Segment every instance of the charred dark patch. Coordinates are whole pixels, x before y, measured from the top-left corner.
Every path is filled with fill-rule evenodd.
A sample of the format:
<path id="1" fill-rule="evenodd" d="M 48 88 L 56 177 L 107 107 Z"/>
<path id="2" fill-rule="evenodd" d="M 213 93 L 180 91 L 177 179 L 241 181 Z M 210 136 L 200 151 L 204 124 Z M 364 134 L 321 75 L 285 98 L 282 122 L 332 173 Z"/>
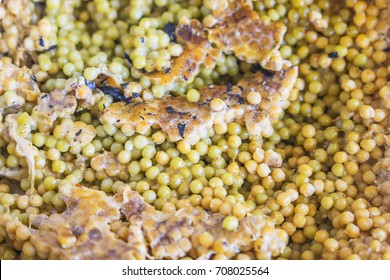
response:
<path id="1" fill-rule="evenodd" d="M 48 94 L 43 94 L 45 95 L 41 96 L 41 100 L 42 99 L 48 98 Z"/>
<path id="2" fill-rule="evenodd" d="M 131 101 L 132 100 L 124 96 L 122 91 L 118 88 L 109 86 L 99 86 L 98 89 L 102 91 L 105 94 L 110 95 L 113 99 L 114 101 L 121 102 L 119 101 L 130 103 Z"/>
<path id="3" fill-rule="evenodd" d="M 237 100 L 238 98 L 237 103 L 239 104 L 243 104 L 245 101 L 243 97 L 241 96 L 237 96 Z"/>
<path id="4" fill-rule="evenodd" d="M 133 62 L 129 55 L 125 52 L 124 55 L 125 60 L 132 66 L 133 64 Z"/>
<path id="5" fill-rule="evenodd" d="M 233 87 L 232 83 L 228 82 L 227 85 L 227 92 L 228 94 L 232 91 Z"/>
<path id="6" fill-rule="evenodd" d="M 275 73 L 271 71 L 265 69 L 258 64 L 254 64 L 256 65 L 252 65 L 251 70 L 254 72 L 260 72 L 266 77 L 270 78 L 274 77 Z"/>
<path id="7" fill-rule="evenodd" d="M 43 47 L 45 47 L 44 41 L 42 37 L 40 35 L 39 38 L 39 45 Z"/>
<path id="8" fill-rule="evenodd" d="M 57 49 L 59 47 L 57 45 L 53 45 L 48 48 L 42 51 L 43 52 L 47 52 L 52 51 Z"/>
<path id="9" fill-rule="evenodd" d="M 141 94 L 139 93 L 133 92 L 132 95 L 133 98 L 137 98 L 141 96 Z"/>
<path id="10" fill-rule="evenodd" d="M 188 124 L 183 124 L 179 123 L 177 126 L 179 131 L 179 135 L 184 139 L 184 135 L 185 129 L 187 125 Z"/>
<path id="11" fill-rule="evenodd" d="M 190 26 L 184 25 L 182 27 L 181 25 L 177 32 L 178 35 L 185 41 L 190 41 L 193 35 Z"/>
<path id="12" fill-rule="evenodd" d="M 75 136 L 77 137 L 82 133 L 82 129 L 81 129 L 77 132 L 76 132 Z"/>
<path id="13" fill-rule="evenodd" d="M 383 50 L 383 51 L 389 53 L 390 51 L 390 47 L 388 47 Z"/>
<path id="14" fill-rule="evenodd" d="M 171 68 L 169 66 L 165 71 L 164 73 L 167 74 L 171 71 Z"/>
<path id="15" fill-rule="evenodd" d="M 96 86 L 96 83 L 92 81 L 85 80 L 86 87 L 87 86 L 92 90 L 94 90 Z"/>
<path id="16" fill-rule="evenodd" d="M 84 231 L 85 230 L 81 227 L 77 226 L 71 226 L 70 231 L 71 229 L 72 234 L 77 237 L 81 235 Z"/>
<path id="17" fill-rule="evenodd" d="M 125 204 L 122 204 L 120 211 L 122 213 L 126 216 L 126 219 L 123 220 L 124 222 L 129 220 L 131 216 L 136 215 L 146 210 L 147 208 L 146 204 L 145 204 L 141 201 L 139 199 L 135 199 L 133 198 Z"/>
<path id="18" fill-rule="evenodd" d="M 48 51 L 52 51 L 57 49 L 59 47 L 57 45 L 53 45 L 51 46 L 46 50 Z"/>
<path id="19" fill-rule="evenodd" d="M 130 83 L 124 83 L 120 84 L 123 89 L 125 89 L 128 85 Z"/>
<path id="20" fill-rule="evenodd" d="M 32 75 L 32 79 L 36 84 L 38 82 L 35 76 L 36 75 Z"/>
<path id="21" fill-rule="evenodd" d="M 176 110 L 171 106 L 167 106 L 166 109 L 167 113 L 170 114 L 175 114 L 179 115 L 180 119 L 181 118 L 184 116 L 188 116 L 189 114 L 189 112 L 181 112 L 177 110 Z"/>
<path id="22" fill-rule="evenodd" d="M 328 57 L 333 59 L 334 58 L 338 58 L 339 56 L 337 52 L 330 52 L 329 54 L 328 52 Z"/>
<path id="23" fill-rule="evenodd" d="M 100 240 L 102 239 L 102 235 L 100 231 L 96 228 L 93 229 L 88 232 L 88 237 L 92 240 Z"/>
<path id="24" fill-rule="evenodd" d="M 166 110 L 168 114 L 174 114 L 175 113 L 175 109 L 174 111 L 173 107 L 169 106 L 165 108 L 167 109 Z"/>
<path id="25" fill-rule="evenodd" d="M 169 37 L 171 42 L 175 42 L 176 41 L 176 37 L 175 32 L 176 28 L 175 24 L 171 23 L 173 22 L 169 22 L 164 26 L 163 30 Z"/>
<path id="26" fill-rule="evenodd" d="M 115 257 L 117 253 L 116 252 L 115 250 L 111 249 L 110 249 L 107 254 L 108 257 L 111 258 Z"/>

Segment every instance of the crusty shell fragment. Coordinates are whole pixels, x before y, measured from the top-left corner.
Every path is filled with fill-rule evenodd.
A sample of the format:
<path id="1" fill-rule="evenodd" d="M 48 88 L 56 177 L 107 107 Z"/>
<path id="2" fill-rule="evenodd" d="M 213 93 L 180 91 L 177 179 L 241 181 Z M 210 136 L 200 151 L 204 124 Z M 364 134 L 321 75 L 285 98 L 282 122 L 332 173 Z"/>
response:
<path id="1" fill-rule="evenodd" d="M 40 94 L 37 100 L 37 104 L 33 109 L 32 116 L 41 132 L 47 133 L 51 128 L 55 120 L 59 118 L 68 118 L 77 111 L 87 108 L 91 108 L 95 104 L 96 98 L 104 95 L 99 91 L 95 90 L 97 85 L 104 85 L 109 82 L 113 82 L 118 87 L 122 81 L 115 75 L 108 75 L 108 71 L 105 66 L 101 68 L 97 69 L 100 73 L 95 82 L 88 81 L 82 76 L 75 78 L 69 79 L 62 90 L 56 89 L 48 93 L 44 93 Z"/>
<path id="2" fill-rule="evenodd" d="M 144 133 L 152 126 L 157 124 L 168 136 L 169 140 L 174 141 L 185 139 L 191 143 L 195 143 L 201 138 L 206 136 L 207 128 L 215 123 L 230 122 L 236 119 L 244 119 L 248 132 L 255 136 L 272 134 L 272 123 L 278 119 L 283 111 L 288 105 L 288 98 L 297 78 L 297 68 L 286 66 L 284 70 L 277 72 L 270 78 L 258 72 L 250 77 L 244 78 L 235 86 L 213 86 L 200 89 L 200 98 L 198 102 L 190 102 L 184 97 L 173 97 L 169 96 L 158 99 L 143 101 L 136 101 L 129 104 L 116 102 L 106 109 L 101 119 L 102 123 L 120 126 L 125 125 L 131 125 L 137 133 Z M 262 102 L 258 105 L 253 105 L 246 101 L 246 96 L 251 91 L 259 91 L 262 97 Z M 210 105 L 211 101 L 217 98 L 221 99 L 225 104 L 222 111 L 213 111 Z"/>
<path id="3" fill-rule="evenodd" d="M 89 143 L 91 143 L 94 138 L 95 138 L 96 134 L 96 130 L 94 126 L 90 125 L 87 124 L 81 121 L 78 121 L 74 122 L 70 120 L 66 120 L 68 121 L 62 122 L 62 127 L 66 130 L 65 139 L 69 143 L 71 147 L 79 145 L 83 147 Z"/>
<path id="4" fill-rule="evenodd" d="M 258 63 L 265 68 L 274 71 L 281 71 L 284 61 L 278 50 L 283 40 L 283 37 L 287 29 L 282 23 L 278 22 L 265 23 L 253 9 L 251 1 L 245 0 L 234 0 L 227 6 L 217 6 L 218 8 L 213 11 L 213 16 L 217 19 L 216 24 L 208 29 L 209 33 L 208 37 L 211 42 L 216 44 L 218 48 L 227 53 L 233 53 L 240 59 L 250 63 Z M 209 1 L 208 5 L 212 7 L 214 2 L 221 2 L 216 0 L 214 1 Z"/>
<path id="5" fill-rule="evenodd" d="M 58 191 L 68 207 L 65 212 L 48 216 L 43 214 L 30 216 L 31 227 L 29 240 L 36 249 L 38 256 L 53 259 L 161 259 L 178 259 L 187 255 L 200 259 L 206 259 L 222 250 L 229 256 L 233 256 L 242 251 L 253 249 L 263 258 L 270 258 L 283 252 L 288 239 L 287 233 L 279 229 L 275 229 L 272 220 L 262 215 L 257 216 L 251 215 L 241 219 L 239 227 L 236 231 L 225 230 L 222 226 L 223 215 L 209 213 L 202 209 L 188 206 L 173 212 L 161 212 L 144 202 L 142 197 L 128 187 L 122 187 L 117 195 L 107 196 L 104 192 L 71 185 L 61 185 Z M 129 233 L 127 241 L 118 238 L 115 233 L 110 230 L 109 224 L 120 219 L 122 215 L 129 223 Z M 207 248 L 200 245 L 199 236 L 205 231 L 210 232 L 216 240 L 213 246 Z M 13 219 L 9 214 L 3 213 L 0 217 L 0 226 L 2 227 Z"/>
<path id="6" fill-rule="evenodd" d="M 52 126 L 54 122 L 57 118 L 63 118 L 68 117 L 73 114 L 77 106 L 77 101 L 75 96 L 69 94 L 65 91 L 55 90 L 49 93 L 45 93 L 41 94 L 38 98 L 38 104 L 33 108 L 32 117 L 38 121 L 38 126 L 40 130 L 44 132 L 49 131 Z"/>
<path id="7" fill-rule="evenodd" d="M 175 34 L 178 40 L 184 47 L 183 53 L 178 57 L 173 59 L 169 68 L 162 71 L 157 71 L 150 74 L 148 73 L 142 73 L 147 77 L 155 84 L 167 85 L 171 85 L 175 82 L 191 83 L 194 79 L 199 71 L 200 66 L 204 63 L 206 67 L 209 67 L 215 63 L 215 58 L 220 52 L 213 50 L 211 45 L 207 38 L 207 35 L 200 22 L 196 20 L 189 20 L 184 18 L 180 20 L 179 24 L 176 28 Z"/>
<path id="8" fill-rule="evenodd" d="M 34 186 L 35 172 L 35 156 L 39 154 L 38 150 L 32 143 L 29 139 L 31 130 L 29 126 L 27 125 L 20 126 L 17 119 L 17 115 L 11 114 L 6 116 L 3 129 L 4 133 L 8 136 L 10 140 L 16 144 L 15 149 L 16 153 L 21 157 L 25 158 L 28 168 L 28 173 L 30 182 L 32 187 Z M 19 174 L 13 174 L 16 176 Z"/>

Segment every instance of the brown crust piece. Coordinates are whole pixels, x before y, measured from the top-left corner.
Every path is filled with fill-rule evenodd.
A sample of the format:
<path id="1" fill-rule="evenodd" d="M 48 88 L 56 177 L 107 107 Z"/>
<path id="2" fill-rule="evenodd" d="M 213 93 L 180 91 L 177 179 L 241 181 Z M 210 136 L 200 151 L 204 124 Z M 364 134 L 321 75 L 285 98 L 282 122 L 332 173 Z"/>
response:
<path id="1" fill-rule="evenodd" d="M 297 77 L 297 69 L 293 67 L 275 73 L 272 77 L 267 77 L 259 72 L 250 77 L 242 79 L 237 86 L 216 86 L 200 89 L 200 100 L 195 103 L 188 102 L 187 97 L 172 97 L 168 96 L 163 98 L 127 104 L 123 103 L 115 103 L 106 109 L 101 119 L 102 123 L 109 124 L 114 124 L 120 127 L 125 124 L 133 126 L 134 130 L 139 133 L 143 133 L 154 125 L 158 125 L 166 133 L 171 141 L 176 141 L 184 139 L 194 143 L 200 138 L 205 137 L 206 128 L 218 122 L 230 122 L 236 119 L 244 119 L 249 132 L 254 136 L 272 132 L 271 123 L 278 119 L 283 109 L 287 107 L 289 94 Z M 262 102 L 257 106 L 249 104 L 246 100 L 246 95 L 253 90 L 259 91 L 262 96 Z M 226 103 L 222 111 L 216 112 L 211 109 L 210 102 L 217 97 Z M 276 115 L 269 114 L 276 111 Z"/>
<path id="2" fill-rule="evenodd" d="M 218 21 L 214 26 L 208 29 L 209 33 L 208 37 L 210 41 L 216 44 L 218 48 L 225 52 L 229 53 L 233 52 L 238 58 L 249 63 L 260 63 L 264 68 L 275 71 L 281 71 L 283 64 L 283 59 L 278 50 L 283 40 L 283 37 L 287 29 L 282 23 L 278 22 L 265 23 L 253 9 L 251 1 L 245 0 L 230 1 L 228 8 L 220 7 L 213 11 L 213 15 Z M 213 2 L 220 2 L 215 0 L 211 0 L 209 5 L 213 5 Z"/>
<path id="3" fill-rule="evenodd" d="M 96 134 L 96 130 L 94 126 L 85 124 L 84 122 L 80 121 L 72 122 L 74 121 L 68 120 L 62 122 L 63 129 L 66 131 L 65 138 L 70 145 L 71 146 L 76 146 L 80 145 L 83 147 L 89 143 L 91 143 L 94 138 L 95 138 Z"/>
<path id="4" fill-rule="evenodd" d="M 168 85 L 172 84 L 177 81 L 187 83 L 191 83 L 194 79 L 198 72 L 201 64 L 205 64 L 206 67 L 209 67 L 215 63 L 215 56 L 217 56 L 219 52 L 212 49 L 211 45 L 208 40 L 204 29 L 199 21 L 195 20 L 182 19 L 176 29 L 175 33 L 178 40 L 180 42 L 184 45 L 183 53 L 178 57 L 172 60 L 171 67 L 163 72 L 155 72 L 151 74 L 142 73 L 147 77 L 155 84 Z"/>
<path id="5" fill-rule="evenodd" d="M 250 215 L 240 220 L 239 228 L 235 231 L 228 231 L 222 228 L 221 222 L 224 216 L 220 214 L 210 214 L 200 208 L 196 208 L 187 206 L 177 211 L 167 213 L 156 210 L 144 201 L 138 193 L 132 191 L 127 187 L 122 188 L 119 193 L 114 196 L 108 196 L 103 192 L 77 186 L 65 185 L 59 188 L 60 195 L 67 205 L 67 210 L 61 214 L 31 216 L 30 221 L 32 227 L 30 241 L 36 249 L 39 256 L 52 259 L 143 259 L 147 258 L 168 259 L 177 259 L 188 255 L 194 258 L 208 258 L 222 250 L 227 255 L 232 257 L 243 250 L 249 250 L 253 249 L 263 258 L 270 258 L 279 254 L 284 250 L 288 237 L 286 231 L 275 229 L 273 223 L 268 217 Z M 127 242 L 120 239 L 110 230 L 109 223 L 119 220 L 122 212 L 130 224 Z M 211 248 L 202 247 L 199 242 L 199 236 L 205 231 L 210 232 L 216 240 Z"/>
<path id="6" fill-rule="evenodd" d="M 77 110 L 81 110 L 85 108 L 89 108 L 95 104 L 96 95 L 103 95 L 100 91 L 95 90 L 96 85 L 94 82 L 92 87 L 84 77 L 80 76 L 81 77 L 69 79 L 63 90 L 54 90 L 49 93 L 42 93 L 37 100 L 37 105 L 33 108 L 32 117 L 37 123 L 38 128 L 42 132 L 48 132 L 57 118 L 69 118 Z M 108 73 L 107 69 L 98 69 L 101 73 L 96 80 L 97 83 L 102 84 L 106 83 L 107 79 L 111 81 L 115 81 L 115 85 L 119 86 L 121 81 L 116 76 L 112 75 L 109 76 L 105 73 Z"/>
<path id="7" fill-rule="evenodd" d="M 70 94 L 69 95 L 67 91 L 55 90 L 49 93 L 45 93 L 41 94 L 38 98 L 38 105 L 35 106 L 32 112 L 32 117 L 38 121 L 38 125 L 39 129 L 43 132 L 50 131 L 50 129 L 57 118 L 63 118 L 68 117 L 75 112 L 77 105 L 77 101 L 75 96 Z"/>
<path id="8" fill-rule="evenodd" d="M 171 67 L 161 72 L 157 71 L 150 74 L 143 71 L 143 75 L 147 77 L 155 84 L 159 84 L 167 86 L 176 82 L 191 83 L 197 74 L 202 63 L 205 67 L 214 67 L 215 61 L 219 56 L 221 51 L 228 53 L 233 53 L 240 59 L 250 63 L 258 63 L 266 69 L 277 71 L 281 71 L 285 62 L 278 50 L 283 40 L 283 37 L 287 29 L 282 23 L 276 22 L 266 23 L 260 19 L 258 14 L 254 11 L 251 3 L 247 0 L 231 1 L 229 5 L 217 5 L 220 1 L 211 0 L 207 1 L 209 6 L 217 6 L 213 11 L 213 15 L 217 20 L 217 24 L 207 29 L 203 28 L 202 24 L 196 20 L 181 19 L 176 29 L 175 34 L 178 40 L 184 47 L 183 53 L 178 57 L 172 60 Z M 213 48 L 211 43 L 215 43 L 217 48 Z"/>
<path id="9" fill-rule="evenodd" d="M 68 210 L 61 214 L 54 214 L 49 217 L 45 215 L 39 215 L 31 217 L 31 225 L 39 230 L 32 230 L 30 241 L 37 249 L 38 256 L 46 256 L 51 259 L 137 259 L 144 258 L 146 254 L 145 247 L 141 245 L 138 249 L 136 239 L 128 243 L 117 238 L 114 233 L 110 231 L 109 223 L 120 219 L 121 196 L 106 196 L 104 192 L 92 190 L 84 187 L 68 186 L 62 186 L 60 189 L 61 198 L 67 203 Z"/>

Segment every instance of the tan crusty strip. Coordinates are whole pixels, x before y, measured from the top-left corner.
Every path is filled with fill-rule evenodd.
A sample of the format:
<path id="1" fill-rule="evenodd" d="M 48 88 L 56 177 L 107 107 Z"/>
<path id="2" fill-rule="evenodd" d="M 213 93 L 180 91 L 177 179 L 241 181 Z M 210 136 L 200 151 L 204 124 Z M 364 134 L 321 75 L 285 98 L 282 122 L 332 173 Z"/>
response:
<path id="1" fill-rule="evenodd" d="M 157 124 L 168 136 L 169 140 L 174 141 L 185 139 L 191 143 L 195 143 L 201 138 L 206 136 L 207 129 L 215 123 L 230 122 L 236 119 L 244 119 L 248 131 L 254 136 L 264 136 L 272 134 L 272 124 L 281 114 L 288 104 L 288 97 L 297 77 L 297 67 L 287 67 L 286 69 L 276 73 L 271 77 L 267 77 L 259 72 L 248 78 L 244 78 L 237 86 L 216 86 L 200 89 L 200 101 L 189 103 L 185 96 L 179 97 L 172 97 L 168 96 L 163 98 L 144 101 L 135 101 L 129 104 L 121 103 L 115 103 L 106 109 L 100 120 L 104 124 L 109 124 L 119 126 L 125 125 L 130 126 L 138 133 L 144 133 L 152 126 Z M 246 101 L 246 96 L 252 90 L 260 91 L 263 101 L 258 105 L 252 105 Z M 218 98 L 224 102 L 223 108 L 219 111 L 213 110 L 210 104 L 212 100 Z"/>
<path id="2" fill-rule="evenodd" d="M 191 83 L 194 79 L 199 71 L 200 66 L 204 64 L 207 68 L 215 64 L 215 58 L 212 54 L 217 55 L 219 52 L 215 50 L 213 51 L 210 43 L 200 22 L 196 20 L 189 20 L 184 18 L 180 20 L 175 32 L 177 39 L 184 47 L 183 53 L 178 57 L 173 59 L 169 68 L 164 71 L 158 71 L 151 73 L 143 72 L 144 76 L 149 78 L 154 84 L 171 85 L 177 81 L 185 83 Z"/>
<path id="3" fill-rule="evenodd" d="M 29 230 L 15 218 L 8 213 L 0 213 L 0 229 L 7 228 L 6 233 L 12 245 L 20 246 L 20 240 L 16 240 L 14 232 L 20 228 L 26 231 L 24 242 L 30 242 L 34 247 L 39 257 L 53 259 L 144 259 L 148 258 L 167 259 L 178 259 L 187 255 L 197 258 L 209 258 L 213 255 L 223 250 L 225 254 L 232 257 L 243 250 L 254 249 L 258 258 L 270 258 L 283 252 L 288 240 L 288 235 L 284 230 L 275 229 L 273 221 L 264 215 L 255 216 L 250 214 L 240 220 L 239 228 L 235 231 L 228 231 L 222 227 L 221 222 L 224 216 L 217 213 L 209 213 L 202 209 L 188 206 L 178 211 L 166 212 L 158 211 L 144 201 L 142 197 L 127 186 L 121 187 L 116 195 L 108 196 L 103 192 L 79 186 L 67 185 L 59 186 L 59 192 L 68 207 L 63 213 L 48 216 L 43 214 L 30 216 L 31 227 Z M 109 223 L 120 220 L 121 216 L 121 211 L 129 223 L 129 232 L 127 241 L 118 238 L 110 229 Z M 199 244 L 199 237 L 204 231 L 208 231 L 216 238 L 213 247 L 204 247 Z"/>
<path id="4" fill-rule="evenodd" d="M 206 0 L 204 4 L 212 10 L 212 14 L 216 19 L 216 24 L 207 29 L 209 33 L 208 39 L 220 49 L 226 53 L 233 53 L 240 59 L 250 63 L 258 63 L 267 70 L 279 71 L 282 69 L 284 61 L 278 50 L 283 42 L 283 36 L 287 30 L 286 26 L 279 22 L 273 22 L 267 23 L 261 20 L 257 12 L 253 10 L 252 2 L 248 0 L 235 0 L 225 1 L 227 5 L 221 5 L 221 0 Z"/>
<path id="5" fill-rule="evenodd" d="M 0 168 L 0 177 L 8 178 L 9 179 L 19 181 L 23 179 L 24 178 L 28 177 L 28 169 L 26 168 L 8 168 L 3 166 L 3 167 Z"/>
<path id="6" fill-rule="evenodd" d="M 29 178 L 32 189 L 34 187 L 35 169 L 35 156 L 39 154 L 38 149 L 26 138 L 29 136 L 31 129 L 26 126 L 22 127 L 18 126 L 17 115 L 12 114 L 6 116 L 4 124 L 4 131 L 8 136 L 16 145 L 16 153 L 20 156 L 25 158 L 28 168 Z"/>

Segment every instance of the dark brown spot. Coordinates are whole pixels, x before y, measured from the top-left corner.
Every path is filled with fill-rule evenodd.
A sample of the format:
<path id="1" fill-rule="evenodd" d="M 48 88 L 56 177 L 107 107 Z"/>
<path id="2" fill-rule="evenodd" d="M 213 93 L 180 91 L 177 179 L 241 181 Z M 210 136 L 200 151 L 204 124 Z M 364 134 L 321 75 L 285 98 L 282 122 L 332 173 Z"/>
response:
<path id="1" fill-rule="evenodd" d="M 188 124 L 183 124 L 179 123 L 177 126 L 179 131 L 179 135 L 184 139 L 184 135 L 185 129 L 187 125 Z"/>
<path id="2" fill-rule="evenodd" d="M 111 258 L 115 257 L 117 253 L 116 252 L 115 250 L 111 249 L 107 252 L 107 256 L 110 258 Z"/>
<path id="3" fill-rule="evenodd" d="M 77 132 L 76 132 L 75 136 L 77 137 L 78 136 L 82 133 L 82 129 L 81 129 Z"/>
<path id="4" fill-rule="evenodd" d="M 102 235 L 100 231 L 96 228 L 93 229 L 88 232 L 89 239 L 90 238 L 92 240 L 100 240 L 102 239 Z"/>
<path id="5" fill-rule="evenodd" d="M 73 235 L 77 237 L 81 235 L 84 231 L 84 229 L 82 227 L 78 226 L 72 226 L 70 229 Z"/>
<path id="6" fill-rule="evenodd" d="M 271 71 L 269 71 L 265 69 L 258 64 L 256 64 L 251 67 L 251 70 L 255 72 L 259 71 L 260 72 L 266 77 L 270 78 L 274 77 L 275 74 Z"/>
<path id="7" fill-rule="evenodd" d="M 168 22 L 164 27 L 163 30 L 169 37 L 171 42 L 175 42 L 176 40 L 175 31 L 176 27 L 172 22 Z"/>
<path id="8" fill-rule="evenodd" d="M 167 114 L 174 114 L 175 112 L 173 108 L 174 107 L 169 106 L 165 108 L 167 109 L 165 110 L 169 113 Z"/>
<path id="9" fill-rule="evenodd" d="M 228 95 L 232 90 L 233 86 L 229 81 L 227 84 L 227 91 Z"/>
<path id="10" fill-rule="evenodd" d="M 113 99 L 115 101 L 121 101 L 130 103 L 131 101 L 130 99 L 124 96 L 122 91 L 118 88 L 109 86 L 99 86 L 98 89 L 102 91 L 105 94 L 110 95 Z"/>
<path id="11" fill-rule="evenodd" d="M 42 37 L 40 35 L 39 37 L 39 45 L 43 47 L 45 46 L 44 43 L 44 41 Z"/>
<path id="12" fill-rule="evenodd" d="M 92 81 L 85 80 L 85 83 L 88 88 L 92 90 L 94 90 L 96 86 L 96 83 Z"/>
<path id="13" fill-rule="evenodd" d="M 330 52 L 329 54 L 328 52 L 328 57 L 331 58 L 338 58 L 339 57 L 337 52 Z"/>
<path id="14" fill-rule="evenodd" d="M 138 199 L 131 199 L 130 201 L 125 204 L 122 205 L 120 211 L 121 209 L 121 213 L 122 213 L 126 216 L 127 220 L 128 222 L 130 218 L 130 217 L 141 213 L 141 212 L 146 210 L 147 207 L 146 206 L 143 202 Z"/>
<path id="15" fill-rule="evenodd" d="M 131 65 L 133 64 L 132 60 L 128 54 L 126 53 L 124 53 L 124 57 L 127 62 Z"/>
<path id="16" fill-rule="evenodd" d="M 239 104 L 243 104 L 245 101 L 243 97 L 239 96 L 238 97 L 237 103 Z"/>
<path id="17" fill-rule="evenodd" d="M 192 32 L 190 27 L 186 25 L 182 25 L 177 31 L 177 34 L 185 41 L 190 41 L 190 40 L 192 36 Z"/>

